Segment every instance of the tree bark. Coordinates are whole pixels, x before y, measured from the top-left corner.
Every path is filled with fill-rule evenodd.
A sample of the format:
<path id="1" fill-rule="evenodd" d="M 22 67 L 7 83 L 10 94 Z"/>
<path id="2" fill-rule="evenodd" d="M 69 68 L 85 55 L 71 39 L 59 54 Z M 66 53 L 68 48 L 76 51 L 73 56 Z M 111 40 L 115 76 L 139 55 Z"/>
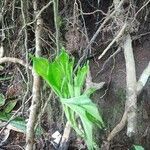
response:
<path id="1" fill-rule="evenodd" d="M 136 133 L 137 117 L 137 100 L 136 83 L 136 77 L 135 64 L 134 57 L 133 53 L 132 42 L 130 34 L 128 34 L 125 39 L 124 44 L 124 53 L 126 65 L 126 105 L 125 109 L 128 110 L 127 119 L 127 135 L 130 137 Z"/>
<path id="2" fill-rule="evenodd" d="M 38 116 L 41 104 L 41 96 L 40 94 L 41 80 L 40 78 L 34 70 L 33 68 L 33 83 L 32 94 L 33 96 L 31 105 L 30 110 L 29 119 L 27 124 L 26 137 L 26 150 L 33 150 L 34 148 L 34 139 L 35 135 L 34 131 L 36 123 L 38 119 Z M 37 19 L 36 23 L 35 34 L 35 49 L 36 47 L 35 56 L 37 57 L 41 56 L 41 41 L 40 36 L 42 31 L 42 27 L 43 21 L 40 15 Z M 38 12 L 37 13 L 38 8 L 37 6 L 38 0 L 34 0 L 33 3 L 35 13 L 35 17 L 36 16 Z"/>

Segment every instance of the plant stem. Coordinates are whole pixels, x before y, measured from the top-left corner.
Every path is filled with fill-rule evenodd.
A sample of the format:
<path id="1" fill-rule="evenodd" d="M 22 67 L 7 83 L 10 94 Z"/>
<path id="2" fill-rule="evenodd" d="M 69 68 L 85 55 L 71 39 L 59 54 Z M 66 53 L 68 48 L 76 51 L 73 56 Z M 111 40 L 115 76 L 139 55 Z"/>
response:
<path id="1" fill-rule="evenodd" d="M 57 56 L 59 53 L 59 24 L 58 11 L 58 0 L 53 0 L 53 5 L 54 15 L 54 19 L 56 34 L 56 42 L 57 52 Z"/>

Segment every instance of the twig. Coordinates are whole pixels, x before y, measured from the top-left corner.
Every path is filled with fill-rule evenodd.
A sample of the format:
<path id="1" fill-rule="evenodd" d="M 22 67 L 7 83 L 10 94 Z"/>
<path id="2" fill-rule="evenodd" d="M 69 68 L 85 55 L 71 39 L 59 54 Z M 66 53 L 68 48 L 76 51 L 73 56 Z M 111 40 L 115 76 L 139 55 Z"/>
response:
<path id="1" fill-rule="evenodd" d="M 25 101 L 28 95 L 29 91 L 29 85 L 30 81 L 28 80 L 30 80 L 29 73 L 29 69 L 30 68 L 26 67 L 27 78 L 26 87 L 26 91 L 22 100 L 22 114 L 24 114 L 24 112 L 25 106 L 24 108 Z M 28 64 L 29 63 L 28 54 L 28 45 L 27 47 L 28 43 L 28 37 L 27 30 L 28 29 L 24 28 L 24 32 L 25 36 L 24 44 L 26 57 L 26 63 Z M 26 23 L 25 15 L 24 10 L 24 5 L 23 0 L 21 0 L 21 10 L 23 21 L 23 25 L 27 24 Z"/>
<path id="2" fill-rule="evenodd" d="M 58 149 L 59 150 L 67 150 L 69 146 L 69 141 L 68 141 L 70 136 L 71 130 L 71 126 L 68 121 L 67 121 L 64 131 L 64 133 L 61 140 L 60 145 Z"/>
<path id="3" fill-rule="evenodd" d="M 107 140 L 108 144 L 116 135 L 119 131 L 120 132 L 125 126 L 128 119 L 128 122 L 127 135 L 130 136 L 135 132 L 136 126 L 136 101 L 137 103 L 136 94 L 136 82 L 135 67 L 133 54 L 131 42 L 132 42 L 130 35 L 127 35 L 124 44 L 124 51 L 126 63 L 126 67 L 127 77 L 126 76 L 127 84 L 127 97 L 125 109 L 123 116 L 121 120 L 115 127 L 108 136 Z"/>
<path id="4" fill-rule="evenodd" d="M 0 46 L 0 58 L 2 58 L 4 54 L 4 50 L 3 41 Z"/>
<path id="5" fill-rule="evenodd" d="M 50 5 L 51 3 L 52 5 L 52 1 L 51 1 L 44 6 L 42 8 L 37 14 L 36 12 L 36 15 L 33 21 L 28 23 L 27 23 L 23 26 L 22 27 L 19 32 L 18 35 L 19 38 L 17 39 L 15 47 L 17 45 L 21 37 L 22 32 L 26 26 L 29 26 L 36 22 L 39 17 L 43 12 L 43 11 L 49 7 Z M 13 47 L 13 49 L 14 49 L 14 48 Z"/>
<path id="6" fill-rule="evenodd" d="M 1 35 L 0 48 L 0 57 L 1 59 L 4 55 L 4 43 L 3 42 L 5 38 L 4 27 L 4 16 L 3 12 L 4 14 L 3 9 L 2 7 L 2 12 L 1 16 L 0 23 L 2 27 L 1 31 Z"/>
<path id="7" fill-rule="evenodd" d="M 137 119 L 136 121 L 137 117 L 137 101 L 136 84 L 136 74 L 135 67 L 134 56 L 133 52 L 131 36 L 128 34 L 124 42 L 124 51 L 126 67 L 126 83 L 127 81 L 126 89 L 127 91 L 126 98 L 127 96 L 126 105 L 125 109 L 129 109 L 128 116 L 127 135 L 130 137 L 134 134 L 136 133 L 136 129 Z"/>
<path id="8" fill-rule="evenodd" d="M 58 13 L 58 0 L 53 0 L 53 4 L 54 16 L 55 27 L 56 33 L 56 43 L 57 51 L 57 55 L 59 52 L 59 41 L 60 43 L 59 38 L 59 20 L 58 16 L 59 18 Z"/>
<path id="9" fill-rule="evenodd" d="M 42 8 L 36 15 L 34 20 L 31 22 L 30 22 L 23 26 L 24 29 L 26 26 L 30 26 L 32 24 L 36 22 L 36 21 L 40 16 L 43 12 L 43 10 L 44 12 L 46 8 L 47 9 L 50 5 L 50 4 L 54 3 L 51 1 L 49 2 L 44 6 Z"/>
<path id="10" fill-rule="evenodd" d="M 90 15 L 94 14 L 98 12 L 100 12 L 104 15 L 106 15 L 104 16 L 108 15 L 101 10 L 94 10 L 96 11 L 86 13 L 81 10 L 79 11 L 81 11 L 83 15 Z"/>
<path id="11" fill-rule="evenodd" d="M 1 58 L 0 59 L 0 64 L 9 62 L 16 63 L 17 63 L 25 67 L 28 67 L 31 71 L 32 69 L 32 67 L 27 64 L 22 60 L 17 58 L 11 57 L 3 57 Z"/>
<path id="12" fill-rule="evenodd" d="M 126 109 L 121 120 L 115 127 L 108 136 L 107 139 L 108 144 L 116 135 L 118 133 L 125 127 L 127 120 L 128 109 L 127 111 Z"/>
<path id="13" fill-rule="evenodd" d="M 117 35 L 116 37 L 115 35 L 115 37 L 112 41 L 103 52 L 98 58 L 99 59 L 101 59 L 110 48 L 124 33 L 125 30 L 127 26 L 127 24 L 125 23 Z"/>
<path id="14" fill-rule="evenodd" d="M 125 111 L 121 120 L 115 127 L 108 136 L 107 138 L 107 142 L 106 143 L 108 142 L 109 143 L 116 135 L 118 133 L 125 127 L 127 120 L 128 113 L 129 109 L 129 106 Z M 148 65 L 144 70 L 141 76 L 140 77 L 140 78 L 137 83 L 136 89 L 137 93 L 138 96 L 142 90 L 142 89 L 146 83 L 147 80 L 150 75 L 150 62 Z M 142 85 L 141 87 L 141 83 L 143 83 Z"/>
<path id="15" fill-rule="evenodd" d="M 134 17 L 135 19 L 136 17 L 140 11 L 150 3 L 150 0 L 148 0 L 136 13 Z"/>
<path id="16" fill-rule="evenodd" d="M 44 114 L 49 102 L 50 102 L 51 98 L 52 98 L 53 92 L 51 91 L 49 96 L 45 102 L 44 105 L 41 110 L 40 114 L 39 114 L 37 123 L 35 127 L 36 129 L 37 127 L 40 122 L 40 120 L 43 114 Z"/>
<path id="17" fill-rule="evenodd" d="M 125 0 L 121 0 L 121 1 L 118 6 L 112 13 L 107 15 L 105 19 L 96 32 L 93 36 L 89 43 L 90 44 L 88 44 L 86 49 L 88 49 L 91 44 L 93 43 L 100 32 L 101 30 L 104 26 L 113 16 L 122 5 L 123 5 L 124 1 Z"/>
<path id="18" fill-rule="evenodd" d="M 89 72 L 86 78 L 86 90 L 91 89 L 89 88 L 93 88 L 97 90 L 98 90 L 102 88 L 103 88 L 103 87 L 105 84 L 105 82 L 96 83 L 92 82 L 91 72 L 89 70 Z"/>
<path id="19" fill-rule="evenodd" d="M 18 116 L 17 115 L 22 108 L 22 106 L 17 110 L 15 112 L 6 123 L 2 129 L 0 130 L 0 134 L 2 134 L 2 133 L 10 122 L 14 119 L 16 119 L 14 118 Z M 31 100 L 32 96 L 32 94 L 27 101 L 26 100 L 25 105 Z"/>
<path id="20" fill-rule="evenodd" d="M 118 49 L 105 61 L 103 65 L 101 70 L 96 74 L 96 77 L 104 70 L 105 66 L 111 59 L 112 58 L 116 55 L 121 51 L 121 48 L 119 46 Z"/>
<path id="21" fill-rule="evenodd" d="M 139 95 L 141 92 L 147 81 L 150 76 L 150 61 L 147 66 L 144 70 L 139 79 L 137 83 L 137 94 Z"/>
<path id="22" fill-rule="evenodd" d="M 85 58 L 89 48 L 91 45 L 95 40 L 98 35 L 104 26 L 115 14 L 118 10 L 123 4 L 125 0 L 121 0 L 121 1 L 118 6 L 112 13 L 107 15 L 105 19 L 97 30 L 88 44 L 85 50 L 84 51 L 84 52 L 83 56 L 79 59 L 78 63 L 75 68 L 74 70 L 76 71 L 79 66 Z"/>

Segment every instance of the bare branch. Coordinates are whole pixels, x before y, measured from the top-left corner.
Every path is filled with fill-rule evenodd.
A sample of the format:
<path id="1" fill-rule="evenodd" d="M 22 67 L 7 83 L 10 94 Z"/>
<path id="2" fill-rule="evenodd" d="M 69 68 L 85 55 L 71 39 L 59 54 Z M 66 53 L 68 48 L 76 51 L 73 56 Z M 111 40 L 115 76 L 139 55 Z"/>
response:
<path id="1" fill-rule="evenodd" d="M 128 114 L 127 116 L 129 109 L 128 107 L 125 111 L 121 120 L 115 127 L 108 136 L 107 141 L 106 143 L 111 141 L 117 134 L 118 133 L 125 127 L 127 120 L 127 118 Z M 146 68 L 145 68 L 141 76 L 140 77 L 139 82 L 138 80 L 136 88 L 137 90 L 137 95 L 139 95 L 142 90 L 142 89 L 146 83 L 148 79 L 148 78 L 150 75 L 150 61 L 148 65 Z"/>
<path id="2" fill-rule="evenodd" d="M 104 26 L 114 15 L 119 8 L 123 5 L 124 1 L 125 0 L 121 0 L 121 1 L 118 6 L 112 13 L 107 15 L 106 18 L 100 26 L 96 32 L 93 36 L 89 43 L 90 44 L 88 44 L 86 49 L 90 48 L 89 47 L 94 41 L 100 32 L 101 30 Z"/>
<path id="3" fill-rule="evenodd" d="M 54 2 L 51 1 L 44 6 L 42 8 L 36 15 L 34 20 L 33 21 L 26 24 L 23 28 L 27 25 L 28 26 L 36 22 L 36 21 L 43 12 L 43 11 L 49 7 L 51 3 L 52 4 Z"/>
<path id="4" fill-rule="evenodd" d="M 84 49 L 84 54 L 83 55 L 79 60 L 77 65 L 74 70 L 76 71 L 79 65 L 81 64 L 85 57 L 88 52 L 89 47 L 91 47 L 91 45 L 95 40 L 100 32 L 104 27 L 104 26 L 115 14 L 118 10 L 119 8 L 120 10 L 120 8 L 123 4 L 125 0 L 121 0 L 121 1 L 116 9 L 110 14 L 108 12 L 108 14 L 105 19 L 95 33 L 89 42 L 85 50 Z"/>
<path id="5" fill-rule="evenodd" d="M 150 63 L 149 61 L 148 65 L 144 70 L 139 79 L 137 83 L 137 94 L 139 95 L 140 94 L 148 79 L 150 75 Z"/>
<path id="6" fill-rule="evenodd" d="M 136 18 L 136 17 L 141 10 L 147 6 L 150 2 L 150 0 L 148 0 L 136 13 L 134 18 Z"/>
<path id="7" fill-rule="evenodd" d="M 118 133 L 125 127 L 127 121 L 127 117 L 128 111 L 125 111 L 121 120 L 115 127 L 108 136 L 107 141 L 110 142 L 116 135 Z"/>
<path id="8" fill-rule="evenodd" d="M 69 139 L 71 131 L 71 126 L 68 121 L 67 121 L 64 131 L 64 133 L 61 140 L 60 145 L 58 149 L 59 150 L 67 150 L 69 146 Z"/>
<path id="9" fill-rule="evenodd" d="M 118 34 L 117 35 L 107 47 L 103 52 L 98 58 L 99 59 L 101 59 L 106 53 L 115 42 L 123 35 L 125 30 L 127 26 L 127 24 L 125 23 Z"/>
<path id="10" fill-rule="evenodd" d="M 37 120 L 38 120 L 38 116 L 41 104 L 41 91 L 40 93 L 41 87 L 41 80 L 40 78 L 34 70 L 33 71 L 33 81 L 32 96 L 33 94 L 32 102 L 30 108 L 29 120 L 28 120 L 26 132 L 26 150 L 33 150 L 34 144 L 34 138 L 35 134 L 34 132 Z M 41 17 L 39 16 L 36 22 L 35 35 L 35 48 L 36 46 L 35 56 L 38 57 L 41 55 L 41 41 L 40 37 L 42 29 L 43 21 Z M 38 7 L 37 6 L 37 0 L 34 0 L 33 3 L 35 15 L 37 16 Z"/>
<path id="11" fill-rule="evenodd" d="M 58 0 L 53 0 L 53 4 L 54 16 L 55 27 L 56 33 L 56 43 L 57 51 L 57 55 L 59 52 L 59 41 L 60 43 L 59 38 L 59 25 L 58 12 Z"/>
<path id="12" fill-rule="evenodd" d="M 133 52 L 132 45 L 132 41 L 130 35 L 128 34 L 124 42 L 124 51 L 126 66 L 126 89 L 127 95 L 126 93 L 127 98 L 126 103 L 126 108 L 124 109 L 129 109 L 128 116 L 127 135 L 130 137 L 134 134 L 136 133 L 137 115 L 137 101 L 136 84 L 136 76 L 135 65 Z"/>
<path id="13" fill-rule="evenodd" d="M 9 62 L 16 63 L 17 63 L 25 67 L 28 67 L 31 71 L 32 69 L 32 67 L 27 64 L 22 60 L 17 58 L 11 57 L 3 57 L 1 58 L 0 59 L 0 64 Z"/>

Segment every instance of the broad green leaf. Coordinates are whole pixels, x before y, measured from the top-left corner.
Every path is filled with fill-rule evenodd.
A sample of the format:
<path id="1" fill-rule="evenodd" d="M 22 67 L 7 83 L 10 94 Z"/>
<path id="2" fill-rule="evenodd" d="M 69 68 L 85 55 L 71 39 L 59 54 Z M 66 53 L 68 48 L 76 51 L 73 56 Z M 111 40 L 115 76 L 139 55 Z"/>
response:
<path id="1" fill-rule="evenodd" d="M 26 124 L 25 120 L 19 117 L 18 117 L 14 119 L 10 122 L 10 125 L 14 126 L 14 127 L 19 129 L 21 131 L 19 132 L 25 133 L 26 131 Z"/>
<path id="2" fill-rule="evenodd" d="M 74 62 L 74 58 L 68 57 L 70 56 L 66 53 L 64 48 L 62 48 L 60 55 L 57 56 L 53 62 L 48 62 L 48 60 L 37 58 L 34 57 L 33 61 L 35 70 L 42 78 L 46 80 L 49 85 L 56 94 L 60 99 L 61 103 L 63 104 L 63 108 L 67 119 L 76 132 L 82 137 L 84 137 L 88 147 L 88 149 L 92 150 L 94 147 L 92 135 L 92 130 L 93 124 L 97 124 L 100 128 L 104 127 L 104 124 L 102 119 L 99 113 L 96 105 L 91 101 L 89 97 L 91 93 L 92 93 L 96 90 L 94 89 L 90 89 L 87 91 L 85 91 L 83 95 L 81 95 L 85 80 L 86 76 L 88 72 L 89 68 L 88 64 L 82 67 L 79 67 L 75 75 L 73 72 Z M 78 121 L 79 117 L 82 123 L 83 127 L 83 129 L 79 128 L 78 125 Z M 43 69 L 38 67 L 42 67 L 46 70 L 44 72 Z"/>
<path id="3" fill-rule="evenodd" d="M 84 114 L 86 117 L 87 118 L 92 122 L 96 124 L 102 126 L 100 127 L 104 127 L 104 124 L 102 118 L 99 114 L 99 112 L 95 104 L 91 101 L 87 95 L 82 95 L 78 97 L 74 97 L 69 99 L 61 99 L 62 103 L 66 104 L 67 105 L 69 106 L 67 107 L 74 107 L 74 105 L 76 105 L 81 109 L 83 109 L 85 114 Z"/>
<path id="4" fill-rule="evenodd" d="M 88 72 L 88 68 L 89 70 L 88 65 L 87 65 L 83 66 L 83 67 L 78 69 L 77 74 L 76 83 L 75 81 L 75 86 L 80 86 L 78 87 L 82 88 L 85 81 L 86 76 Z"/>
<path id="5" fill-rule="evenodd" d="M 73 67 L 74 61 L 72 58 L 70 61 L 69 56 L 66 52 L 62 51 L 60 55 L 56 57 L 56 59 L 52 62 L 51 63 L 47 60 L 43 58 L 37 58 L 35 57 L 33 58 L 34 66 L 35 69 L 38 74 L 43 77 L 55 92 L 58 96 L 67 98 L 70 97 L 69 91 L 68 87 L 69 89 L 68 83 L 72 84 L 73 83 L 72 79 Z"/>
<path id="6" fill-rule="evenodd" d="M 45 79 L 47 79 L 49 65 L 49 61 L 47 59 L 40 57 L 32 57 L 34 64 L 33 62 L 33 67 L 40 76 L 41 76 Z"/>
<path id="7" fill-rule="evenodd" d="M 20 117 L 16 117 L 15 119 L 11 120 L 9 124 L 14 127 L 18 129 L 18 131 L 23 132 L 21 133 L 26 133 L 26 124 L 25 119 L 24 119 Z M 11 115 L 9 114 L 4 113 L 6 112 L 0 112 L 0 120 L 5 121 L 5 122 L 9 121 L 9 120 L 11 117 Z M 42 134 L 42 129 L 38 127 L 36 131 L 36 135 L 38 135 Z"/>
<path id="8" fill-rule="evenodd" d="M 84 128 L 85 134 L 85 141 L 89 150 L 93 150 L 94 148 L 94 144 L 93 137 L 92 133 L 93 135 L 92 129 L 93 131 L 93 126 L 91 122 L 85 118 L 81 116 L 82 117 L 80 117 Z"/>
<path id="9" fill-rule="evenodd" d="M 94 93 L 96 90 L 96 88 L 91 88 L 87 89 L 85 92 L 84 90 L 84 95 L 88 95 L 86 96 L 90 97 L 90 95 Z"/>
<path id="10" fill-rule="evenodd" d="M 4 121 L 8 121 L 8 118 L 9 120 L 8 114 L 4 113 L 5 112 L 0 112 L 0 120 Z"/>
<path id="11" fill-rule="evenodd" d="M 24 120 L 18 117 L 16 118 L 9 122 L 11 123 L 8 123 L 17 128 L 18 128 L 23 132 L 27 131 L 26 130 L 25 128 L 26 124 Z M 6 112 L 0 112 L 0 120 L 7 122 L 11 117 L 11 115 L 9 114 L 4 113 Z"/>
<path id="12" fill-rule="evenodd" d="M 4 112 L 9 113 L 11 112 L 16 105 L 17 104 L 17 100 L 13 100 L 9 101 L 6 105 L 4 109 Z"/>
<path id="13" fill-rule="evenodd" d="M 0 107 L 4 105 L 5 103 L 5 98 L 3 94 L 0 94 Z"/>
<path id="14" fill-rule="evenodd" d="M 63 75 L 64 76 L 62 71 L 61 68 L 57 62 L 54 62 L 50 64 L 49 63 L 48 76 L 46 79 L 46 80 L 48 83 L 58 96 L 61 94 L 61 84 L 63 79 Z"/>
<path id="15" fill-rule="evenodd" d="M 137 150 L 144 150 L 144 148 L 142 146 L 138 145 L 134 145 L 134 149 Z"/>
<path id="16" fill-rule="evenodd" d="M 83 125 L 84 130 L 85 134 L 84 137 L 86 141 L 88 148 L 88 149 L 93 150 L 94 146 L 93 138 L 92 133 L 93 133 L 92 130 L 93 124 L 97 124 L 100 128 L 104 127 L 104 124 L 96 106 L 88 97 L 87 95 L 81 95 L 81 96 L 68 99 L 61 99 L 61 102 L 65 105 L 71 109 L 69 110 L 74 112 L 72 113 L 76 113 L 79 117 L 80 118 Z M 67 115 L 67 119 L 70 121 L 72 126 L 78 134 L 77 130 L 78 131 L 79 130 L 77 126 L 74 126 L 75 122 L 75 120 L 74 116 L 69 116 L 69 112 L 67 112 L 66 115 Z"/>
<path id="17" fill-rule="evenodd" d="M 75 96 L 80 96 L 81 92 L 82 89 L 85 81 L 86 75 L 88 71 L 88 65 L 85 66 L 81 68 L 79 66 L 77 73 L 77 74 L 74 78 L 74 84 Z"/>
<path id="18" fill-rule="evenodd" d="M 84 135 L 83 131 L 81 131 L 78 127 L 76 120 L 75 112 L 73 111 L 68 107 L 64 105 L 64 109 L 66 116 L 66 117 L 70 124 L 72 126 L 79 136 L 84 137 Z"/>
<path id="19" fill-rule="evenodd" d="M 69 83 L 68 84 L 68 89 L 70 97 L 74 97 L 74 92 L 73 85 Z"/>
<path id="20" fill-rule="evenodd" d="M 105 127 L 104 126 L 104 123 L 101 116 L 100 115 L 96 105 L 93 103 L 89 104 L 91 105 L 83 105 L 82 108 L 83 106 L 86 111 L 86 115 L 89 120 L 95 124 L 96 124 L 101 128 Z"/>
<path id="21" fill-rule="evenodd" d="M 90 121 L 86 116 L 85 110 L 81 108 L 76 105 L 69 105 L 72 111 L 73 109 L 73 112 L 76 112 L 80 118 L 83 125 L 84 130 L 84 134 L 86 135 L 83 135 L 86 142 L 89 150 L 92 150 L 93 148 L 93 141 L 92 128 L 93 130 L 92 126 L 93 128 L 92 122 L 90 122 Z M 78 127 L 74 127 L 73 125 L 73 127 L 78 134 L 77 130 L 78 131 L 79 130 Z"/>

